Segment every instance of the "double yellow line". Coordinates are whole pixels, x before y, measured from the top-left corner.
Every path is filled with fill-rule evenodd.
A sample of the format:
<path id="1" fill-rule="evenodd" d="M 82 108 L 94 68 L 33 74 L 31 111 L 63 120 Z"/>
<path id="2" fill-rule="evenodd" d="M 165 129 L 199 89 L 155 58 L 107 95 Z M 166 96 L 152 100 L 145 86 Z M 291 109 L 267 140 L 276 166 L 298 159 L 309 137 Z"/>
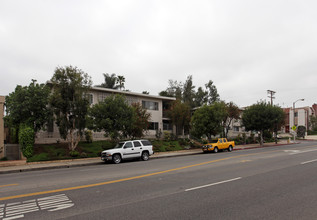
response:
<path id="1" fill-rule="evenodd" d="M 8 200 L 13 199 L 27 197 L 40 195 L 54 193 L 68 191 L 87 188 L 98 186 L 100 186 L 110 184 L 121 182 L 138 179 L 162 174 L 171 172 L 185 169 L 204 165 L 213 163 L 237 158 L 242 157 L 259 154 L 264 154 L 262 153 L 254 153 L 252 154 L 242 155 L 229 157 L 210 161 L 205 162 L 191 165 L 172 169 L 157 172 L 131 177 L 115 180 L 104 182 L 97 183 L 93 184 L 84 185 L 71 187 L 52 190 L 38 192 L 23 194 L 5 197 L 0 198 L 0 201 Z M 15 184 L 10 184 L 13 185 Z"/>

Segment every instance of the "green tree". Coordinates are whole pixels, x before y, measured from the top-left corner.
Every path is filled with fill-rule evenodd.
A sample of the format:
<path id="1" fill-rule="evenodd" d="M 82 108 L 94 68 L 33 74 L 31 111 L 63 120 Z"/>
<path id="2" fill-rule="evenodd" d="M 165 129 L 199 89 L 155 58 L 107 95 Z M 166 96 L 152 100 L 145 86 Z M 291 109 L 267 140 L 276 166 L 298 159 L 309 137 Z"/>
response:
<path id="1" fill-rule="evenodd" d="M 183 92 L 182 99 L 184 103 L 188 104 L 191 108 L 195 107 L 194 99 L 195 97 L 195 86 L 193 85 L 192 76 L 193 75 L 189 75 L 183 86 Z"/>
<path id="2" fill-rule="evenodd" d="M 205 85 L 207 93 L 207 104 L 212 104 L 219 101 L 220 99 L 220 97 L 217 91 L 217 89 L 215 85 L 214 85 L 212 80 L 208 80 L 210 81 L 206 84 Z"/>
<path id="3" fill-rule="evenodd" d="M 226 138 L 228 137 L 228 133 L 231 124 L 234 119 L 239 119 L 240 117 L 240 112 L 239 107 L 232 102 L 231 102 L 224 104 L 226 105 L 225 110 L 226 108 L 226 113 L 224 118 L 223 121 L 224 133 L 224 137 Z"/>
<path id="4" fill-rule="evenodd" d="M 48 108 L 48 104 L 50 91 L 46 85 L 36 83 L 36 80 L 32 80 L 29 86 L 16 86 L 15 91 L 6 96 L 5 104 L 6 108 L 6 112 L 5 121 L 8 126 L 14 127 L 18 130 L 20 124 L 25 124 L 29 126 L 36 132 L 43 128 L 50 118 L 51 117 L 51 113 Z"/>
<path id="5" fill-rule="evenodd" d="M 310 119 L 309 122 L 309 126 L 313 131 L 317 131 L 317 116 L 311 115 L 309 119 Z"/>
<path id="6" fill-rule="evenodd" d="M 204 105 L 196 110 L 193 115 L 192 117 L 191 124 L 191 134 L 196 137 L 199 138 L 203 136 L 204 135 L 206 135 L 209 141 L 211 141 L 212 137 L 217 135 L 221 133 L 222 131 L 222 122 L 225 115 L 225 107 L 223 103 L 220 103 L 216 102 L 212 105 Z"/>
<path id="7" fill-rule="evenodd" d="M 124 96 L 120 95 L 112 95 L 107 97 L 104 101 L 99 103 L 92 106 L 89 113 L 89 116 L 91 123 L 90 127 L 96 131 L 103 131 L 114 140 L 126 137 L 130 134 L 136 119 L 134 111 L 132 107 L 128 105 Z"/>
<path id="8" fill-rule="evenodd" d="M 117 76 L 117 82 L 119 85 L 120 90 L 122 90 L 123 87 L 124 89 L 125 77 L 123 76 Z"/>
<path id="9" fill-rule="evenodd" d="M 206 91 L 201 87 L 200 86 L 197 90 L 196 94 L 195 95 L 194 103 L 195 107 L 197 107 L 201 106 L 205 104 L 207 104 L 208 100 L 208 92 Z"/>
<path id="10" fill-rule="evenodd" d="M 33 156 L 33 150 L 34 145 L 35 133 L 33 128 L 28 126 L 24 124 L 20 124 L 19 135 L 19 142 L 23 156 L 24 156 L 27 158 L 29 158 Z"/>
<path id="11" fill-rule="evenodd" d="M 177 99 L 182 100 L 183 87 L 183 83 L 181 82 L 176 81 L 178 80 L 172 81 L 174 80 L 169 80 L 168 83 L 169 84 L 167 89 L 163 91 L 160 92 L 159 95 L 169 97 L 175 97 Z"/>
<path id="12" fill-rule="evenodd" d="M 117 85 L 118 80 L 117 76 L 114 73 L 110 75 L 111 74 L 105 73 L 107 74 L 103 73 L 104 77 L 104 81 L 106 81 L 100 85 L 97 85 L 97 87 L 100 87 L 114 89 L 118 89 L 119 87 L 118 83 Z"/>
<path id="13" fill-rule="evenodd" d="M 191 117 L 191 113 L 189 104 L 185 103 L 183 103 L 179 100 L 177 100 L 173 102 L 169 110 L 168 111 L 168 115 L 172 122 L 172 123 L 176 128 L 176 136 L 182 134 L 183 130 L 189 130 L 189 128 Z"/>
<path id="14" fill-rule="evenodd" d="M 57 67 L 51 80 L 52 86 L 52 93 L 50 101 L 50 104 L 53 110 L 59 130 L 59 132 L 62 138 L 68 141 L 70 151 L 74 151 L 76 148 L 86 126 L 86 117 L 88 110 L 89 106 L 89 102 L 87 97 L 87 93 L 92 84 L 91 79 L 88 74 L 84 72 L 76 67 L 67 66 L 65 67 Z"/>
<path id="15" fill-rule="evenodd" d="M 131 130 L 127 134 L 133 138 L 140 138 L 144 136 L 144 132 L 148 129 L 149 123 L 150 117 L 151 119 L 151 114 L 146 111 L 146 109 L 143 109 L 141 105 L 138 103 L 133 103 L 132 106 L 134 113 L 134 117 L 135 117 L 133 125 L 131 126 Z"/>
<path id="16" fill-rule="evenodd" d="M 259 131 L 260 133 L 260 145 L 263 145 L 263 134 L 265 130 L 273 129 L 275 128 L 284 121 L 285 116 L 283 111 L 280 107 L 276 106 L 273 106 L 264 102 L 258 102 L 258 103 L 251 106 L 246 109 L 243 113 L 242 118 L 242 122 L 245 127 L 247 131 Z"/>

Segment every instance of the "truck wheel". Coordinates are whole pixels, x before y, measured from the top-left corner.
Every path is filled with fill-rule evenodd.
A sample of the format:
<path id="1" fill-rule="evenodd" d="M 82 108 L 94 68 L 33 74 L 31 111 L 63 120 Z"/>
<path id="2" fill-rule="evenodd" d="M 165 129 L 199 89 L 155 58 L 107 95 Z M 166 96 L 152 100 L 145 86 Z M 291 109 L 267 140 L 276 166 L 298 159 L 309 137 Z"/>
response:
<path id="1" fill-rule="evenodd" d="M 142 152 L 141 158 L 143 161 L 147 161 L 149 158 L 149 153 L 147 151 L 143 151 L 145 152 Z"/>
<path id="2" fill-rule="evenodd" d="M 219 152 L 218 151 L 218 148 L 216 146 L 213 151 L 215 153 Z"/>
<path id="3" fill-rule="evenodd" d="M 118 164 L 121 162 L 121 156 L 118 154 L 116 154 L 112 156 L 112 159 L 113 163 Z"/>
<path id="4" fill-rule="evenodd" d="M 233 149 L 232 146 L 229 146 L 228 150 L 230 153 Z"/>

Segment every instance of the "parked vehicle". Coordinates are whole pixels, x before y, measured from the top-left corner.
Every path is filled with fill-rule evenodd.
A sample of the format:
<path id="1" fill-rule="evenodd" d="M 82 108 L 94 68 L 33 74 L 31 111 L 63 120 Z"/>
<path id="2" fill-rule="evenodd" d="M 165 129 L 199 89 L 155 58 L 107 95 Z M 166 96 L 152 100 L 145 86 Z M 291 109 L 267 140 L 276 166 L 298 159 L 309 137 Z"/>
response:
<path id="1" fill-rule="evenodd" d="M 202 149 L 204 153 L 208 152 L 212 152 L 216 153 L 220 150 L 228 150 L 230 152 L 232 151 L 234 146 L 235 146 L 235 142 L 233 141 L 227 141 L 227 139 L 225 138 L 219 138 L 203 146 Z"/>
<path id="2" fill-rule="evenodd" d="M 149 159 L 150 155 L 154 154 L 153 147 L 150 141 L 146 140 L 131 140 L 129 141 L 119 142 L 116 146 L 115 148 L 103 151 L 102 150 L 101 156 L 101 160 L 105 162 L 107 161 L 111 161 L 116 164 L 118 164 L 123 160 L 128 159 L 139 158 L 143 160 L 143 161 L 147 161 Z"/>

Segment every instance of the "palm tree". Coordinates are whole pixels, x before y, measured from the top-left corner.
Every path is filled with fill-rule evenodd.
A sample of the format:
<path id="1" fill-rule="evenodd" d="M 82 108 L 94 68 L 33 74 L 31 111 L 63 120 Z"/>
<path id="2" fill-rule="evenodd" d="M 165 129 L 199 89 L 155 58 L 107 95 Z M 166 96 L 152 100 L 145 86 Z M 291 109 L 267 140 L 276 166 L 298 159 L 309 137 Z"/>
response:
<path id="1" fill-rule="evenodd" d="M 119 85 L 117 85 L 117 81 L 118 79 L 116 75 L 115 73 L 114 75 L 114 73 L 110 75 L 111 74 L 105 73 L 107 74 L 103 73 L 105 81 L 105 82 L 100 85 L 96 86 L 99 87 L 114 89 L 118 89 L 119 87 Z"/>
<path id="2" fill-rule="evenodd" d="M 119 87 L 121 91 L 123 87 L 124 89 L 125 77 L 123 76 L 117 76 L 117 83 L 119 83 Z"/>

